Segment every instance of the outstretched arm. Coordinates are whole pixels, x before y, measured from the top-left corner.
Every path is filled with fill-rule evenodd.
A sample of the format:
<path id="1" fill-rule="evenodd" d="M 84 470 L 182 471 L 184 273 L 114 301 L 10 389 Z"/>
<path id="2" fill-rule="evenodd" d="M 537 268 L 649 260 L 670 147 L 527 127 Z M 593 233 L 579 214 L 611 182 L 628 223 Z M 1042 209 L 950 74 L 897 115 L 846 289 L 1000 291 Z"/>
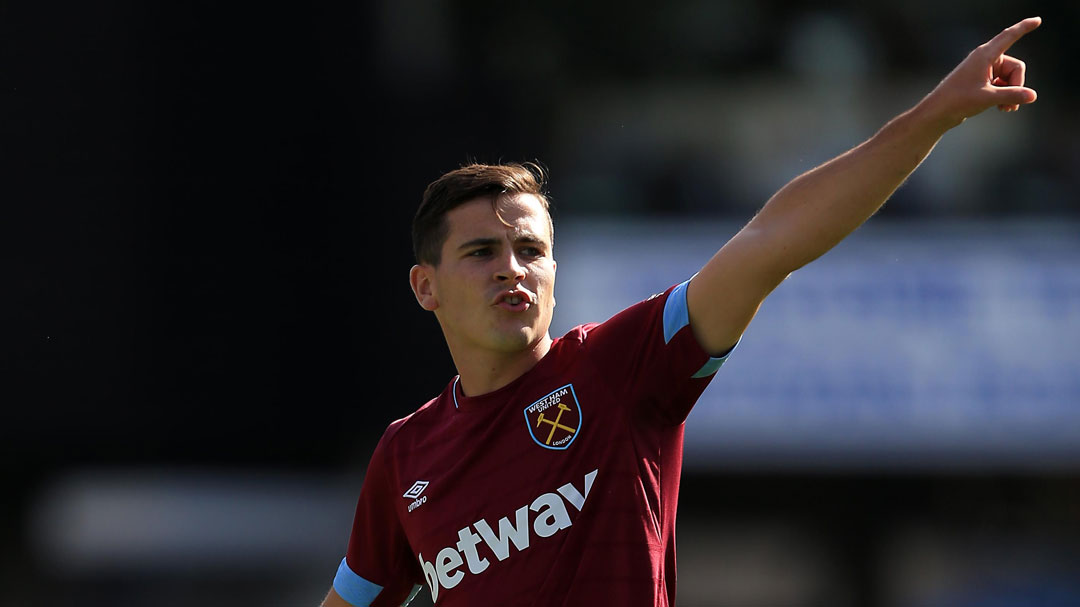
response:
<path id="1" fill-rule="evenodd" d="M 946 131 L 996 104 L 1001 111 L 1013 111 L 1037 98 L 1034 90 L 1024 87 L 1025 63 L 1003 53 L 1022 36 L 1039 26 L 1041 18 L 1021 20 L 974 50 L 917 105 L 889 122 L 869 140 L 791 181 L 775 194 L 748 224 L 726 243 L 688 284 L 687 297 L 691 327 L 701 346 L 716 355 L 733 346 L 751 321 L 765 297 L 792 272 L 823 255 L 875 213 L 887 199 L 919 165 Z"/>

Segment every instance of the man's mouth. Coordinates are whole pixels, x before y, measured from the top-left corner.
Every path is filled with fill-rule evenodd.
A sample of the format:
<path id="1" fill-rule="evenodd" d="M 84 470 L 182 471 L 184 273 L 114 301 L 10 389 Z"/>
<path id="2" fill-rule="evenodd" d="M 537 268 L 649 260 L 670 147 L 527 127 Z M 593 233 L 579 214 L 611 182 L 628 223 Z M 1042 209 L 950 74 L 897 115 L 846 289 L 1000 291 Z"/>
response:
<path id="1" fill-rule="evenodd" d="M 507 310 L 518 312 L 527 310 L 533 304 L 533 298 L 527 291 L 514 290 L 500 294 L 496 299 L 494 305 Z"/>

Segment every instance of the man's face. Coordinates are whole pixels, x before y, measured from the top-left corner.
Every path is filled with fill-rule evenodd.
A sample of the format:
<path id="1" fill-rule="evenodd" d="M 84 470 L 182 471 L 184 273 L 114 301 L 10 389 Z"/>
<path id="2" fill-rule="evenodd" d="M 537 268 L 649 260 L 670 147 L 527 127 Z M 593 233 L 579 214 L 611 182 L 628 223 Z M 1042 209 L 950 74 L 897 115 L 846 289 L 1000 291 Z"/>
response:
<path id="1" fill-rule="evenodd" d="M 549 215 L 535 195 L 528 194 L 500 195 L 495 210 L 488 196 L 465 203 L 447 213 L 448 236 L 442 248 L 441 262 L 438 267 L 423 266 L 423 273 L 429 280 L 429 287 L 413 285 L 422 306 L 435 312 L 452 351 L 468 356 L 470 352 L 498 352 L 510 354 L 536 347 L 542 340 L 546 341 L 555 303 L 553 293 L 556 265 L 552 255 L 552 238 Z"/>

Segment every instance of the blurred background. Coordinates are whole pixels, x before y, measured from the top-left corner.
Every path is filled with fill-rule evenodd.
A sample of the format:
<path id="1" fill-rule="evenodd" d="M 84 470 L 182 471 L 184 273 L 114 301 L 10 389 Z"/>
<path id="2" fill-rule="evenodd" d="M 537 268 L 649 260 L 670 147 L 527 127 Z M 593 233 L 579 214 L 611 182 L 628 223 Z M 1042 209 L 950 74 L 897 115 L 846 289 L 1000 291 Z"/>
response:
<path id="1" fill-rule="evenodd" d="M 0 383 L 0 605 L 318 605 L 345 549 L 366 460 L 385 426 L 438 393 L 455 373 L 435 320 L 416 306 L 405 279 L 412 261 L 408 226 L 426 183 L 466 162 L 538 160 L 550 169 L 559 271 L 554 333 L 599 319 L 688 277 L 786 181 L 869 137 L 889 118 L 914 104 L 974 47 L 1021 18 L 1041 14 L 1044 26 L 1015 45 L 1040 100 L 1016 113 L 986 112 L 951 132 L 880 213 L 839 247 L 792 277 L 775 292 L 689 418 L 679 521 L 680 606 L 1080 606 L 1080 149 L 1077 84 L 1068 62 L 1078 54 L 1078 3 L 700 1 L 512 4 L 482 0 L 382 1 L 317 6 L 29 2 L 0 4 L 0 85 L 3 188 Z"/>

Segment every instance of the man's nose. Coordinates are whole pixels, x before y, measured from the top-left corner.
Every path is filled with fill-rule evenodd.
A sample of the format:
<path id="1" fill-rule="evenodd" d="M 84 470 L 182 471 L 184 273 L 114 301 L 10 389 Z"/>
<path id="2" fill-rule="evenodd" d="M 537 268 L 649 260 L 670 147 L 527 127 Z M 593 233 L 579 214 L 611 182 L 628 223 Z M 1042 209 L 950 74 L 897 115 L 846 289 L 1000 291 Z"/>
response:
<path id="1" fill-rule="evenodd" d="M 510 281 L 514 282 L 518 282 L 524 279 L 526 274 L 525 267 L 519 261 L 515 253 L 511 253 L 504 257 L 504 261 L 496 271 L 495 275 L 495 279 L 500 282 Z"/>

